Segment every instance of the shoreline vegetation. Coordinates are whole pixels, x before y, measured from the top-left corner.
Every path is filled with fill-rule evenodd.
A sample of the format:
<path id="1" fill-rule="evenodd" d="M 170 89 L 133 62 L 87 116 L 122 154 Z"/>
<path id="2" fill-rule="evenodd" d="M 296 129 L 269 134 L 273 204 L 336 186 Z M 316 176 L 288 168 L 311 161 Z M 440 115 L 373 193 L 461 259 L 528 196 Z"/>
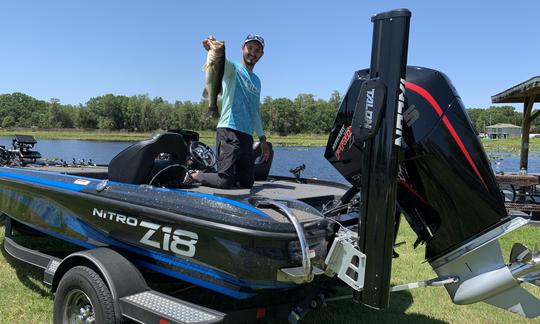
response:
<path id="1" fill-rule="evenodd" d="M 0 137 L 11 137 L 17 134 L 22 134 L 33 135 L 39 143 L 39 139 L 66 140 L 82 140 L 105 141 L 137 141 L 150 138 L 153 132 L 121 132 L 123 131 L 79 130 L 74 129 L 66 130 L 56 130 L 50 131 L 26 129 L 15 129 L 13 130 L 0 130 Z M 326 146 L 328 134 L 290 134 L 286 136 L 280 136 L 277 134 L 267 133 L 267 136 L 274 146 Z M 208 144 L 213 144 L 215 141 L 215 131 L 198 131 L 201 141 Z"/>
<path id="2" fill-rule="evenodd" d="M 32 135 L 39 141 L 41 139 L 64 140 L 81 140 L 104 141 L 137 141 L 147 139 L 152 135 L 152 133 L 112 131 L 90 130 L 79 130 L 75 129 L 63 130 L 54 130 L 50 131 L 30 129 L 23 129 L 5 130 L 0 130 L 0 137 L 11 137 L 17 134 L 27 134 Z M 309 147 L 326 146 L 328 138 L 328 134 L 290 134 L 286 136 L 281 136 L 271 133 L 266 135 L 271 143 L 276 146 L 307 146 Z M 482 144 L 487 152 L 511 152 L 520 153 L 521 139 L 516 138 L 514 139 L 500 139 L 496 140 L 484 139 L 481 140 Z M 211 131 L 198 131 L 201 142 L 212 144 L 215 140 L 215 132 Z M 529 144 L 529 152 L 540 152 L 540 138 L 531 138 Z"/>

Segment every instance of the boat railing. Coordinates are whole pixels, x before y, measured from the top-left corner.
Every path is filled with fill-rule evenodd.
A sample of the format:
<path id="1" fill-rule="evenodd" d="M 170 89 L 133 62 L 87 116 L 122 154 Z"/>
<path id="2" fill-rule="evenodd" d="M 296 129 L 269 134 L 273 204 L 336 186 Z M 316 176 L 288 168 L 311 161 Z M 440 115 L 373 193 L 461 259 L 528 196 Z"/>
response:
<path id="1" fill-rule="evenodd" d="M 279 210 L 287 217 L 294 227 L 299 240 L 301 251 L 302 260 L 301 273 L 298 268 L 291 268 L 281 269 L 288 278 L 290 280 L 296 282 L 309 282 L 313 280 L 313 268 L 309 256 L 309 246 L 302 225 L 292 210 L 284 204 L 274 200 L 261 200 L 256 203 L 256 207 L 273 207 Z M 321 273 L 322 271 L 318 269 L 317 273 Z"/>

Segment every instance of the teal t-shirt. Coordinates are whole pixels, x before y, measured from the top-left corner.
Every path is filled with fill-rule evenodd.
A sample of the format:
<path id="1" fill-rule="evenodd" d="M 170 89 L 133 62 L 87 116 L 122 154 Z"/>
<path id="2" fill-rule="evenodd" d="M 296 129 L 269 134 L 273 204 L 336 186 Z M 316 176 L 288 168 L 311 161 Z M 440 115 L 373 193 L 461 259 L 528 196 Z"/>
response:
<path id="1" fill-rule="evenodd" d="M 252 135 L 254 130 L 259 137 L 264 135 L 262 124 L 260 109 L 260 95 L 261 83 L 257 75 L 250 71 L 240 63 L 226 60 L 222 85 L 222 109 L 217 127 L 234 129 L 238 131 Z"/>

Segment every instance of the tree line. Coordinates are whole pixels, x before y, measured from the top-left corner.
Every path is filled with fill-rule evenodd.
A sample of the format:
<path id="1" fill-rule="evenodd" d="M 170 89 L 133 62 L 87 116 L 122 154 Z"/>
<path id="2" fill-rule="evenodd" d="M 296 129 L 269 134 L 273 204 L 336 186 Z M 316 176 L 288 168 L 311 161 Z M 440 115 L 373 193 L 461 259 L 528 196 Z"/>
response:
<path id="1" fill-rule="evenodd" d="M 207 102 L 178 101 L 170 103 L 158 97 L 152 99 L 147 95 L 128 96 L 108 94 L 90 99 L 85 104 L 73 105 L 65 105 L 53 97 L 49 102 L 37 99 L 22 93 L 0 94 L 0 127 L 5 128 L 17 127 L 46 129 L 73 128 L 111 130 L 123 130 L 133 132 L 149 132 L 161 129 L 173 129 L 180 128 L 194 130 L 214 130 L 218 121 L 207 118 Z M 311 94 L 300 94 L 294 99 L 265 97 L 260 105 L 264 127 L 266 131 L 283 135 L 302 133 L 329 133 L 342 97 L 338 91 L 334 91 L 328 100 L 317 99 Z M 493 106 L 486 109 L 482 108 L 467 109 L 470 118 L 478 132 L 485 132 L 487 126 L 499 123 L 522 124 L 522 113 L 518 112 L 511 106 Z M 531 124 L 531 132 L 540 132 L 540 118 Z"/>

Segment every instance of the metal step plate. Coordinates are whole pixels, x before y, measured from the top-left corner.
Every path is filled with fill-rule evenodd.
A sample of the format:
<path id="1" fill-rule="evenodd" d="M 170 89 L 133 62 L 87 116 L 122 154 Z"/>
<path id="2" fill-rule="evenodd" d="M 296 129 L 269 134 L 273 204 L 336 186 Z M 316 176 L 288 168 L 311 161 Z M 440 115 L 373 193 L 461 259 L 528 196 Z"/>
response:
<path id="1" fill-rule="evenodd" d="M 223 321 L 225 314 L 194 304 L 162 294 L 151 290 L 121 298 L 120 303 L 123 315 L 133 320 L 143 323 L 158 323 L 166 321 L 172 323 L 214 323 Z"/>

